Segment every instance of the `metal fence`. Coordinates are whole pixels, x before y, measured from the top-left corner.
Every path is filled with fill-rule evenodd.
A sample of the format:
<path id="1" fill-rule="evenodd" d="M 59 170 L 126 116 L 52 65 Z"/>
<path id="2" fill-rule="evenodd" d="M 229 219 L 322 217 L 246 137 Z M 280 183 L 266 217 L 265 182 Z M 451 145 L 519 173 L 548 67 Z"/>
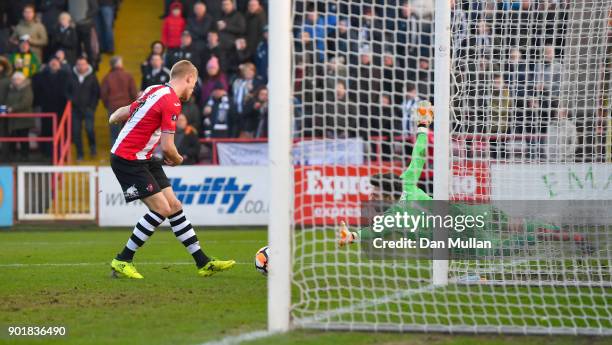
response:
<path id="1" fill-rule="evenodd" d="M 18 220 L 96 220 L 96 167 L 82 166 L 18 166 L 17 171 L 17 186 Z"/>

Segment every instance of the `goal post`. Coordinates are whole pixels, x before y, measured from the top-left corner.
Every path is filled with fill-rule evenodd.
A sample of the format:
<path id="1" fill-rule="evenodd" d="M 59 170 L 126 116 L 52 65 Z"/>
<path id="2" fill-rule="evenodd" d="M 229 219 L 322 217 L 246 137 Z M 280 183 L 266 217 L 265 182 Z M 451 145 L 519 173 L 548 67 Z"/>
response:
<path id="1" fill-rule="evenodd" d="M 450 0 L 435 0 L 435 43 L 434 68 L 435 72 L 434 89 L 434 112 L 435 116 L 434 141 L 433 196 L 435 200 L 449 200 L 450 168 L 450 99 L 450 74 L 451 30 L 450 23 L 451 13 Z M 448 282 L 448 260 L 434 260 L 432 264 L 432 283 L 436 286 L 445 286 Z"/>
<path id="2" fill-rule="evenodd" d="M 270 224 L 271 272 L 269 283 L 269 329 L 277 331 L 298 328 L 338 330 L 612 335 L 611 303 L 612 283 L 612 182 L 610 113 L 612 0 L 569 1 L 423 0 L 356 1 L 352 0 L 292 0 L 286 9 L 271 1 L 270 40 L 270 126 L 271 214 Z M 406 203 L 427 195 L 456 215 L 486 215 L 486 228 L 462 233 L 476 241 L 494 243 L 494 250 L 454 251 L 432 247 L 418 252 L 376 251 L 376 241 L 404 244 L 415 239 L 436 240 L 439 233 L 418 229 L 418 235 L 373 230 L 373 217 L 402 207 L 416 213 L 424 208 Z M 432 129 L 423 135 L 416 122 L 416 103 L 431 101 L 435 115 Z M 339 228 L 344 221 L 359 241 L 340 244 Z M 290 49 L 289 57 L 279 49 Z"/>
<path id="3" fill-rule="evenodd" d="M 291 2 L 283 0 L 270 0 L 269 5 L 270 22 L 269 27 L 269 81 L 268 85 L 270 97 L 269 116 L 269 158 L 270 166 L 269 187 L 270 199 L 268 229 L 268 240 L 270 248 L 270 263 L 268 279 L 268 331 L 273 332 L 285 332 L 289 330 L 290 322 L 291 278 L 291 239 L 293 180 L 293 169 L 291 161 L 291 149 L 292 143 L 291 134 L 292 104 L 291 66 L 292 42 L 291 36 L 292 10 Z"/>

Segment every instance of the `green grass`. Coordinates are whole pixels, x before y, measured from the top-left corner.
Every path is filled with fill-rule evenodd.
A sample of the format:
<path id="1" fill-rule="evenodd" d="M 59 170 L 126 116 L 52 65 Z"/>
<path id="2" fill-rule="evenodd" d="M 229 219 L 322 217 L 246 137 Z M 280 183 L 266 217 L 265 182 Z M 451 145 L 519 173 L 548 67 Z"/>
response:
<path id="1" fill-rule="evenodd" d="M 145 279 L 141 281 L 109 278 L 108 262 L 124 244 L 131 230 L 73 226 L 59 230 L 58 226 L 40 227 L 19 226 L 12 230 L 0 230 L 0 326 L 0 344 L 196 344 L 266 328 L 266 279 L 255 271 L 252 262 L 255 251 L 267 243 L 264 229 L 243 230 L 235 229 L 199 229 L 198 235 L 207 253 L 222 258 L 235 258 L 239 263 L 234 270 L 206 279 L 197 276 L 190 257 L 166 227 L 158 231 L 138 253 L 135 262 Z M 546 337 L 456 336 L 443 334 L 298 331 L 250 342 L 254 344 L 428 344 L 510 344 L 520 342 L 524 345 L 549 344 L 611 344 L 610 338 L 586 337 Z M 62 325 L 68 327 L 68 336 L 61 338 L 29 338 L 9 339 L 6 335 L 6 325 Z M 394 305 L 381 305 L 365 308 L 381 322 L 406 322 L 411 320 L 385 314 L 404 303 L 403 308 L 413 308 L 430 298 L 416 295 Z M 324 259 L 326 274 L 349 273 L 341 268 L 333 269 L 333 260 L 342 263 L 359 253 L 346 251 L 323 257 L 313 256 L 311 264 L 307 258 L 301 267 L 306 269 L 304 278 L 315 277 L 320 272 L 308 266 Z M 330 281 L 329 291 L 309 292 L 308 297 L 334 301 L 341 292 L 340 286 L 351 280 Z M 355 287 L 354 296 L 372 297 L 371 287 L 382 282 L 362 281 L 364 288 Z M 301 311 L 334 309 L 337 303 L 303 305 Z M 328 242 L 317 242 L 310 250 L 328 249 L 328 253 L 334 253 Z M 384 267 L 369 272 L 383 274 L 396 272 Z M 339 315 L 333 321 L 350 321 L 350 315 Z M 321 280 L 311 279 L 309 283 L 322 284 Z M 356 317 L 355 321 L 373 321 Z M 476 306 L 471 312 L 480 312 Z M 410 301 L 420 302 L 410 306 Z"/>
<path id="2" fill-rule="evenodd" d="M 457 284 L 433 288 L 431 284 L 431 260 L 409 259 L 367 260 L 360 250 L 336 250 L 332 231 L 304 230 L 296 234 L 296 258 L 294 262 L 294 299 L 293 315 L 301 319 L 319 317 L 318 324 L 355 329 L 374 325 L 380 330 L 452 330 L 458 333 L 472 327 L 496 332 L 499 327 L 522 333 L 526 327 L 533 331 L 546 334 L 554 331 L 580 332 L 586 329 L 596 332 L 612 329 L 612 289 L 594 286 L 577 286 L 563 282 L 563 279 L 589 279 L 595 283 L 610 282 L 610 268 L 605 255 L 599 260 L 539 260 L 530 260 L 526 264 L 497 260 L 497 264 L 503 264 L 504 274 L 479 273 L 490 282 L 493 278 L 523 282 L 530 279 L 554 280 L 555 284 L 548 286 L 529 285 Z M 450 268 L 451 276 L 464 276 L 480 271 L 491 272 L 493 261 L 453 261 Z M 591 276 L 572 274 L 587 267 Z M 352 305 L 352 311 L 340 313 L 332 311 Z"/>
<path id="3" fill-rule="evenodd" d="M 66 338 L 26 339 L 14 343 L 109 344 L 195 344 L 232 334 L 266 328 L 266 279 L 254 270 L 252 259 L 254 252 L 265 244 L 265 231 L 199 231 L 200 239 L 208 253 L 221 257 L 232 257 L 240 263 L 234 270 L 206 279 L 197 276 L 190 257 L 182 246 L 167 229 L 158 231 L 136 256 L 136 263 L 145 280 L 137 281 L 110 278 L 109 262 L 126 241 L 130 231 L 126 229 L 122 231 L 103 229 L 84 231 L 77 228 L 73 230 L 44 232 L 34 231 L 1 231 L 0 236 L 0 281 L 0 324 L 29 325 L 66 325 L 70 333 Z M 50 266 L 44 264 L 71 264 L 86 263 L 81 266 Z M 5 267 L 10 263 L 21 263 L 27 266 Z M 0 343 L 8 340 L 0 335 Z"/>

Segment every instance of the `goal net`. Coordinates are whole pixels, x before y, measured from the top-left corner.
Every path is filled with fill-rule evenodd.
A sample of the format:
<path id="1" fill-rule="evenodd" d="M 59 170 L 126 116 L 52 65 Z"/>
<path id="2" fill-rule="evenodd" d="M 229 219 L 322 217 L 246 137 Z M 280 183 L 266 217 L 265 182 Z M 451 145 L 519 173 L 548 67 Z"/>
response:
<path id="1" fill-rule="evenodd" d="M 451 0 L 449 13 L 436 13 L 437 1 L 421 0 L 405 1 L 293 0 L 293 133 L 294 195 L 291 261 L 292 269 L 291 324 L 296 327 L 352 330 L 474 332 L 612 335 L 612 176 L 610 99 L 612 62 L 612 0 L 541 0 L 537 1 Z M 406 195 L 434 195 L 435 188 L 447 201 L 434 202 L 446 216 L 485 215 L 485 227 L 458 232 L 456 225 L 447 229 L 445 243 L 475 240 L 459 249 L 426 247 L 415 250 L 388 247 L 408 242 L 429 243 L 440 238 L 438 228 L 410 233 L 399 225 L 392 231 L 374 231 L 372 214 L 384 214 L 390 209 L 408 210 L 414 214 L 434 214 L 427 201 L 416 204 Z M 416 107 L 427 100 L 450 115 L 436 113 L 432 128 L 439 127 L 418 135 Z M 450 22 L 450 46 L 438 45 L 435 34 L 440 17 Z M 339 247 L 338 230 L 342 221 L 358 236 L 353 243 Z M 407 168 L 418 175 L 406 193 L 407 180 L 400 177 Z M 448 167 L 433 167 L 434 154 L 448 156 Z M 441 58 L 445 51 L 450 57 L 450 68 L 439 70 Z M 434 83 L 434 75 L 448 75 L 448 83 Z M 479 247 L 478 241 L 492 243 L 492 248 Z"/>

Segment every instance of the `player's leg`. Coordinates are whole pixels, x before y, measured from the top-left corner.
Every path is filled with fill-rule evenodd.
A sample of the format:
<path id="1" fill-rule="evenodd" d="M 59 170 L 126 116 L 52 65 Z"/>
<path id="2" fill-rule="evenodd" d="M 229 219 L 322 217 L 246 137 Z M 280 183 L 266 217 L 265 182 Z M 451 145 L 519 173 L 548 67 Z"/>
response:
<path id="1" fill-rule="evenodd" d="M 176 237 L 185 247 L 194 260 L 198 269 L 198 273 L 202 276 L 208 276 L 220 271 L 231 269 L 235 264 L 234 260 L 221 261 L 209 258 L 202 250 L 195 231 L 183 211 L 181 202 L 177 199 L 175 194 L 170 185 L 170 182 L 164 172 L 160 162 L 154 161 L 150 161 L 148 169 L 161 189 L 161 193 L 169 206 L 168 217 L 173 232 Z"/>
<path id="2" fill-rule="evenodd" d="M 147 240 L 151 237 L 156 229 L 165 219 L 170 212 L 170 208 L 163 194 L 159 193 L 141 199 L 150 210 L 140 218 L 133 230 L 133 232 L 122 252 L 117 255 L 117 260 L 128 261 L 132 261 L 134 255 L 137 250 L 144 245 Z"/>
<path id="3" fill-rule="evenodd" d="M 132 262 L 136 251 L 145 244 L 147 240 L 151 237 L 158 226 L 161 225 L 170 211 L 167 201 L 160 192 L 142 199 L 149 209 L 145 215 L 140 218 L 122 251 L 116 257 L 111 263 L 114 274 L 118 273 L 131 278 L 141 279 L 142 275 L 138 273 Z"/>
<path id="4" fill-rule="evenodd" d="M 167 187 L 161 190 L 170 206 L 171 212 L 168 218 L 173 232 L 175 236 L 185 247 L 192 256 L 198 268 L 204 267 L 210 260 L 210 259 L 203 251 L 200 246 L 199 241 L 193 228 L 190 222 L 186 217 L 182 209 L 182 205 L 175 195 L 171 187 Z"/>
<path id="5" fill-rule="evenodd" d="M 141 279 L 142 277 L 136 270 L 132 262 L 134 256 L 137 250 L 145 244 L 148 239 L 152 236 L 155 230 L 165 219 L 171 212 L 170 207 L 166 199 L 160 191 L 160 189 L 155 179 L 151 174 L 143 163 L 128 161 L 112 155 L 111 162 L 111 166 L 124 192 L 124 199 L 128 202 L 140 199 L 146 204 L 149 209 L 147 213 L 140 218 L 123 249 L 110 264 L 115 276 L 117 274 L 133 278 Z"/>

